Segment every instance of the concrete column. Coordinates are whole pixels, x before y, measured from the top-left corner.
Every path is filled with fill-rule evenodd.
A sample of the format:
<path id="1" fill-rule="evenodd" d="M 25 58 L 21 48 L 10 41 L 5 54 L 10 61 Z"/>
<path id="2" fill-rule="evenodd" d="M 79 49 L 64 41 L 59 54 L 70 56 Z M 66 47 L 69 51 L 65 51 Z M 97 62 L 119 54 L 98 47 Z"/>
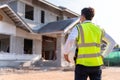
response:
<path id="1" fill-rule="evenodd" d="M 60 34 L 58 34 L 57 37 L 57 52 L 56 50 L 57 56 L 57 66 L 60 66 L 61 67 L 64 59 L 63 54 L 62 55 L 63 51 L 64 43 L 65 39 L 64 35 Z"/>
<path id="2" fill-rule="evenodd" d="M 33 54 L 36 54 L 41 56 L 42 48 L 42 40 L 33 40 Z"/>
<path id="3" fill-rule="evenodd" d="M 10 53 L 15 53 L 14 48 L 15 50 L 15 42 L 16 44 L 15 36 L 10 36 Z"/>
<path id="4" fill-rule="evenodd" d="M 23 52 L 24 44 L 24 38 L 14 36 L 10 36 L 10 53 L 21 54 L 25 53 Z"/>

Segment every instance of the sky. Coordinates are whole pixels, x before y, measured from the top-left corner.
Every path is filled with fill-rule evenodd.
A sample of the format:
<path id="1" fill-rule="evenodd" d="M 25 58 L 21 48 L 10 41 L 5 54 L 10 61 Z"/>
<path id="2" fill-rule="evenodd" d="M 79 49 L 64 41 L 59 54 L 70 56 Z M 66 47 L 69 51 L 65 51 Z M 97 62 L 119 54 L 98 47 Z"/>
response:
<path id="1" fill-rule="evenodd" d="M 95 17 L 93 19 L 93 23 L 97 24 L 98 25 L 106 31 L 116 42 L 116 43 L 120 45 L 120 23 L 119 25 L 120 21 L 119 22 L 120 18 L 120 1 L 118 0 L 45 0 L 57 6 L 62 6 L 67 8 L 79 14 L 81 13 L 81 9 L 85 7 L 93 7 L 95 10 Z"/>

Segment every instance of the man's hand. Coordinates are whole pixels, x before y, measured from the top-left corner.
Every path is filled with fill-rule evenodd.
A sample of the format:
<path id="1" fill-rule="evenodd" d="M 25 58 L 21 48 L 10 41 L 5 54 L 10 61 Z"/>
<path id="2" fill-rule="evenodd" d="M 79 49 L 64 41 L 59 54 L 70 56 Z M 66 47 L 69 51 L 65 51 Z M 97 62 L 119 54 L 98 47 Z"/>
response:
<path id="1" fill-rule="evenodd" d="M 68 55 L 69 54 L 64 54 L 64 57 L 66 61 L 70 63 L 70 61 Z"/>

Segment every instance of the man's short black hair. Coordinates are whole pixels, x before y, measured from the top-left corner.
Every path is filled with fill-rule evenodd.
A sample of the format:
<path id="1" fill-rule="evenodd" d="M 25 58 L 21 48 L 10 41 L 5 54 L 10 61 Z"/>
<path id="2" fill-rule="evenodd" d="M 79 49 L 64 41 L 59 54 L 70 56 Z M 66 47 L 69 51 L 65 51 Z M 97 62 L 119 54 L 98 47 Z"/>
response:
<path id="1" fill-rule="evenodd" d="M 94 16 L 94 9 L 90 7 L 86 8 L 83 8 L 81 11 L 81 15 L 84 15 L 87 21 L 88 20 L 92 20 L 92 19 Z"/>

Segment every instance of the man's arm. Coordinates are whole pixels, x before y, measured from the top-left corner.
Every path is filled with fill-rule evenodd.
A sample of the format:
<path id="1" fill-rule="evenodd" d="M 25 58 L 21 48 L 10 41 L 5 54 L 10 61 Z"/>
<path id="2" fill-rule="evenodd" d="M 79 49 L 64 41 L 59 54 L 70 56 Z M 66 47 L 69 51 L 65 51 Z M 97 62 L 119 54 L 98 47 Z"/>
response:
<path id="1" fill-rule="evenodd" d="M 71 53 L 75 52 L 75 48 L 76 48 L 75 44 L 76 38 L 78 34 L 77 32 L 77 28 L 75 27 L 74 27 L 68 37 L 65 44 L 63 53 L 64 55 L 65 60 L 68 62 L 70 62 L 69 55 L 69 53 L 73 52 Z"/>
<path id="2" fill-rule="evenodd" d="M 113 37 L 109 36 L 106 32 L 102 40 L 104 40 L 107 44 L 105 49 L 102 54 L 103 57 L 106 57 L 113 49 L 116 44 L 116 42 L 111 38 Z"/>

